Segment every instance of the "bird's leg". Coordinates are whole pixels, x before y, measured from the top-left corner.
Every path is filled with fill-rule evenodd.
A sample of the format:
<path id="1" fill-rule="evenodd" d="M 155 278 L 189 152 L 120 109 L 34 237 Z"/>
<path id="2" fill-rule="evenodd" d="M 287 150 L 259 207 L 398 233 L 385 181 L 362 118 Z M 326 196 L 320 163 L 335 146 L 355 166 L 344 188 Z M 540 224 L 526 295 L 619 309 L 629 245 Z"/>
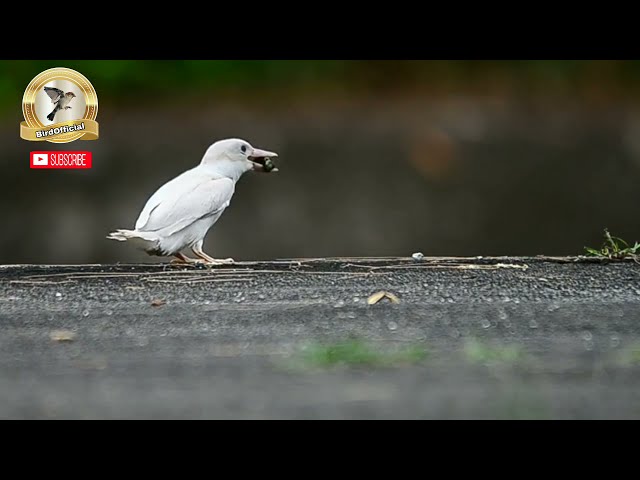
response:
<path id="1" fill-rule="evenodd" d="M 235 262 L 232 258 L 222 259 L 215 259 L 202 251 L 203 241 L 201 240 L 192 246 L 192 250 L 195 255 L 202 259 L 207 263 L 213 265 L 231 264 Z"/>
<path id="2" fill-rule="evenodd" d="M 66 105 L 65 110 L 71 109 L 73 107 L 69 106 L 67 106 Z"/>
<path id="3" fill-rule="evenodd" d="M 170 262 L 173 264 L 177 264 L 175 263 L 181 264 L 185 263 L 186 264 L 193 264 L 201 262 L 199 261 L 201 260 L 190 258 L 179 252 L 173 256 L 178 257 Z"/>

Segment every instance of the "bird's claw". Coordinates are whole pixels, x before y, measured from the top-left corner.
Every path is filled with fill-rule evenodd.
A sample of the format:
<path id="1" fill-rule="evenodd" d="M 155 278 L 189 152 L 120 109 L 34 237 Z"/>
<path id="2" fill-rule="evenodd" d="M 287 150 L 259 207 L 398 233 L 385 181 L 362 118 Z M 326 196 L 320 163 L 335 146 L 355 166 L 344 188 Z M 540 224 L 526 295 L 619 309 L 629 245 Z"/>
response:
<path id="1" fill-rule="evenodd" d="M 171 265 L 201 265 L 205 263 L 205 262 L 199 259 L 189 259 L 189 261 L 186 261 L 181 259 L 175 258 L 177 259 L 172 259 L 170 262 Z"/>
<path id="2" fill-rule="evenodd" d="M 235 263 L 235 262 L 232 258 L 229 258 L 225 259 L 213 259 L 205 262 L 206 265 L 216 266 L 217 265 L 227 265 Z"/>

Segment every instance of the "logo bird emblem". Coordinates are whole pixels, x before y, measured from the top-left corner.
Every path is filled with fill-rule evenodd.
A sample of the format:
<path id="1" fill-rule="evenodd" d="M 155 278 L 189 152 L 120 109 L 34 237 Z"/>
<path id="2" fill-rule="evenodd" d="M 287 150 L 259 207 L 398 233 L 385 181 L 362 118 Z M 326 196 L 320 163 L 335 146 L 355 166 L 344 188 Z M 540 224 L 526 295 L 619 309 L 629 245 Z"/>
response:
<path id="1" fill-rule="evenodd" d="M 66 93 L 61 90 L 57 88 L 48 87 L 44 87 L 44 89 L 47 94 L 51 99 L 52 104 L 56 105 L 52 112 L 47 116 L 48 120 L 53 122 L 56 114 L 60 110 L 64 110 L 71 109 L 70 103 L 72 99 L 76 97 L 74 93 L 70 91 Z"/>

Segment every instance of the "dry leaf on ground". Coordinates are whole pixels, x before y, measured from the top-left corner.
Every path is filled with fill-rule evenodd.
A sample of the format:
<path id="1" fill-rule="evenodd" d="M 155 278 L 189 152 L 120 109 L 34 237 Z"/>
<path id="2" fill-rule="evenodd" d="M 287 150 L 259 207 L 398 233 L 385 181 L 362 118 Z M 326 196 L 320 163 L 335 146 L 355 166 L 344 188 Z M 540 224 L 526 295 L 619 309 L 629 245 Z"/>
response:
<path id="1" fill-rule="evenodd" d="M 369 305 L 373 305 L 377 303 L 384 298 L 388 299 L 393 303 L 400 303 L 400 302 L 396 295 L 389 292 L 384 291 L 380 291 L 375 293 L 368 297 L 367 302 Z"/>
<path id="2" fill-rule="evenodd" d="M 74 340 L 76 336 L 74 332 L 67 330 L 57 330 L 50 333 L 50 337 L 52 341 L 61 342 L 70 342 Z"/>

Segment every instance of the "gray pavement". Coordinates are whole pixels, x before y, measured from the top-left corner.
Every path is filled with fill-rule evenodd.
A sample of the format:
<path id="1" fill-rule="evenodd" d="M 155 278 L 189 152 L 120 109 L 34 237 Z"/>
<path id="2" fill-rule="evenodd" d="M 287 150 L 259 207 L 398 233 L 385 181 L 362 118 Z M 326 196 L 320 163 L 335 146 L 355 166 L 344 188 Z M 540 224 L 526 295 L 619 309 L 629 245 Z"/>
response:
<path id="1" fill-rule="evenodd" d="M 442 258 L 408 259 L 298 259 L 207 268 L 159 265 L 0 265 L 0 418 L 22 419 L 107 418 L 255 418 L 264 419 L 501 418 L 640 418 L 640 265 L 632 261 L 608 262 L 575 258 Z M 381 352 L 411 346 L 426 349 L 427 357 L 415 363 L 379 367 L 346 365 L 329 368 L 297 360 L 310 341 L 329 344 L 357 337 Z M 366 299 L 378 290 L 396 294 L 399 304 L 384 299 L 370 306 Z"/>

